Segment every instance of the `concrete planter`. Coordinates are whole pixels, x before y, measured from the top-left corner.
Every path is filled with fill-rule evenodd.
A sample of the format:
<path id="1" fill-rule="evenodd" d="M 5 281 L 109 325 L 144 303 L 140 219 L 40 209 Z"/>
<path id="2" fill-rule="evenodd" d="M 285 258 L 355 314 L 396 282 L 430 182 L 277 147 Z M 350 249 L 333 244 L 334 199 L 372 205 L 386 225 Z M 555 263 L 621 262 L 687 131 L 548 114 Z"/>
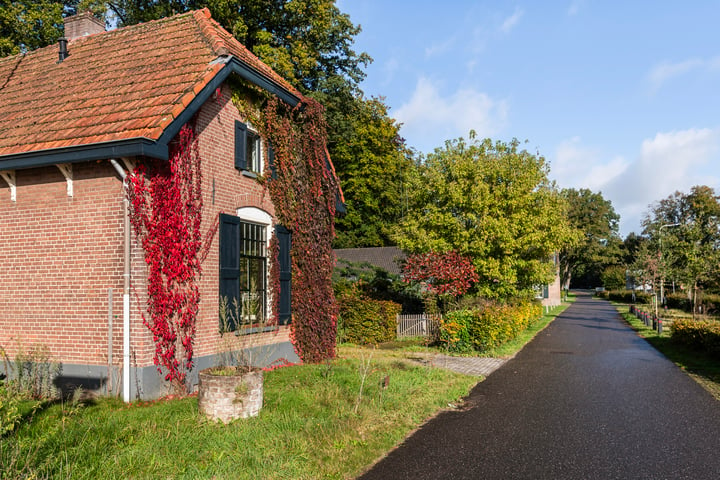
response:
<path id="1" fill-rule="evenodd" d="M 198 401 L 199 411 L 210 419 L 217 420 L 227 423 L 235 419 L 257 416 L 263 404 L 263 370 L 256 370 L 249 372 L 243 372 L 235 371 L 230 374 L 217 374 L 216 367 L 199 371 Z"/>

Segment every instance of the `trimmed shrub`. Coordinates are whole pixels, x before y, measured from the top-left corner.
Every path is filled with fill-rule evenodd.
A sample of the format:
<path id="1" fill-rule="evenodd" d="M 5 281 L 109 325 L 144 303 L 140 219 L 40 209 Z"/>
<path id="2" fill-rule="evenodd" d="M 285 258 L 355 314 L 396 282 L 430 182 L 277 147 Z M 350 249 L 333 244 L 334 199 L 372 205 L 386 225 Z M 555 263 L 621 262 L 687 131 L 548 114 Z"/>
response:
<path id="1" fill-rule="evenodd" d="M 702 313 L 709 314 L 716 314 L 720 312 L 720 295 L 714 294 L 700 293 L 698 300 L 698 304 Z M 669 308 L 679 309 L 690 313 L 693 309 L 693 300 L 688 297 L 687 293 L 675 293 L 666 295 L 666 301 Z"/>
<path id="2" fill-rule="evenodd" d="M 448 350 L 455 352 L 463 352 L 471 350 L 484 351 L 498 346 L 513 339 L 542 314 L 542 308 L 538 303 L 525 302 L 515 305 L 489 303 L 479 308 L 449 312 L 441 322 L 439 335 L 441 342 L 445 344 Z"/>
<path id="3" fill-rule="evenodd" d="M 633 303 L 632 290 L 615 290 L 606 292 L 607 295 L 604 298 L 621 303 Z M 652 296 L 646 293 L 639 292 L 635 292 L 635 299 L 634 303 L 639 304 L 652 304 Z"/>
<path id="4" fill-rule="evenodd" d="M 470 351 L 474 348 L 470 338 L 469 325 L 472 325 L 476 310 L 465 310 L 453 311 L 441 318 L 439 326 L 439 341 L 444 344 L 449 351 L 457 353 L 462 353 Z"/>
<path id="5" fill-rule="evenodd" d="M 352 290 L 338 298 L 339 307 L 338 334 L 338 340 L 359 344 L 376 344 L 395 340 L 397 335 L 397 316 L 401 310 L 401 305 L 390 301 L 373 300 L 365 297 L 356 290 Z"/>
<path id="6" fill-rule="evenodd" d="M 676 319 L 671 326 L 671 337 L 673 341 L 679 344 L 684 345 L 690 348 L 703 350 L 713 355 L 720 357 L 720 322 L 711 320 L 695 321 L 688 319 Z"/>
<path id="7" fill-rule="evenodd" d="M 665 296 L 668 308 L 681 310 L 687 312 L 692 312 L 692 300 L 688 298 L 688 295 L 684 293 L 672 293 Z"/>

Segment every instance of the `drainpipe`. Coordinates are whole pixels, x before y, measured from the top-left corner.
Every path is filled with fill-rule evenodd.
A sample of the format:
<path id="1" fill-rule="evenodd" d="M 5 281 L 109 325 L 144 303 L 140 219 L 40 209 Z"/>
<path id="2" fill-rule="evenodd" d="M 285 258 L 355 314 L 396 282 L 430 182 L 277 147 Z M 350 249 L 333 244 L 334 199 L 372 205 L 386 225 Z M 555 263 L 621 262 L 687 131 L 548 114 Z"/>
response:
<path id="1" fill-rule="evenodd" d="M 126 403 L 130 403 L 130 270 L 130 230 L 129 203 L 126 195 L 124 195 L 123 207 L 124 225 L 124 257 L 123 261 L 124 265 L 123 277 L 124 281 L 123 292 L 123 399 Z M 120 176 L 123 182 L 123 189 L 125 194 L 127 189 L 127 175 L 116 159 L 109 159 L 110 162 Z"/>

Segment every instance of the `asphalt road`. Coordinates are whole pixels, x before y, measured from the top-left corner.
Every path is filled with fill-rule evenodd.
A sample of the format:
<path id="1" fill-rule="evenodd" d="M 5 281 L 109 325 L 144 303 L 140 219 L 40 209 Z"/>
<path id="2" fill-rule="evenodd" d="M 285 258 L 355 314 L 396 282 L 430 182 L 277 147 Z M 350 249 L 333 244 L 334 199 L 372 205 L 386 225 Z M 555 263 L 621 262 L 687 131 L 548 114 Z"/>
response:
<path id="1" fill-rule="evenodd" d="M 570 479 L 720 479 L 720 403 L 626 326 L 609 303 L 582 296 L 515 357 L 474 388 L 463 410 L 444 412 L 427 423 L 364 475 L 362 479 Z"/>

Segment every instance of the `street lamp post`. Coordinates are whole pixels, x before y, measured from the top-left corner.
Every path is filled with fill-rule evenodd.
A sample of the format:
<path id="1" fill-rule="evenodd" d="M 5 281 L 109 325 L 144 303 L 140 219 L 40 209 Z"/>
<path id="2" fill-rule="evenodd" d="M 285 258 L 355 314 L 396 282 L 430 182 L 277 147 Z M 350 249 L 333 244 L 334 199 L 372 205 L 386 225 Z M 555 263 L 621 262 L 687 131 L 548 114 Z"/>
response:
<path id="1" fill-rule="evenodd" d="M 674 223 L 670 224 L 665 224 L 659 227 L 659 247 L 660 257 L 662 262 L 661 269 L 660 296 L 660 303 L 664 305 L 664 274 L 665 270 L 664 263 L 662 245 L 662 229 L 668 227 L 666 228 L 676 227 L 680 226 L 680 223 Z M 657 316 L 657 303 L 656 301 L 656 318 Z"/>

